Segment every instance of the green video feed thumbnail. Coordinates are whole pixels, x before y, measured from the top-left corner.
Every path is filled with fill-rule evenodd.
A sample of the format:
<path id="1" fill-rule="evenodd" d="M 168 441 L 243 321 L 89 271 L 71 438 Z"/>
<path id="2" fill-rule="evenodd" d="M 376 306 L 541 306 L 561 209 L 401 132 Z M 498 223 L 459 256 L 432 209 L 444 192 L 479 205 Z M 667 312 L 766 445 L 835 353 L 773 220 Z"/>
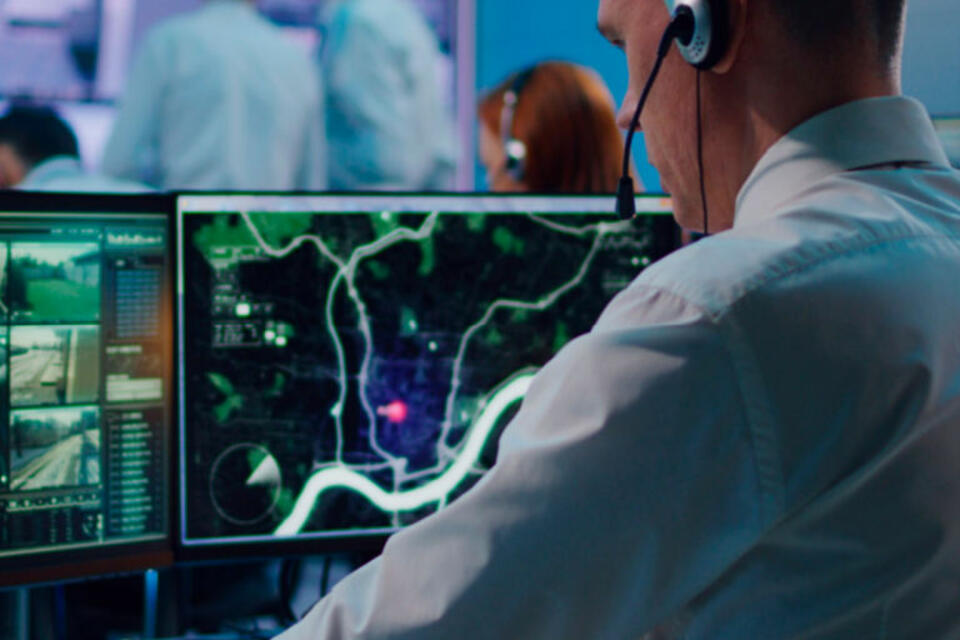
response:
<path id="1" fill-rule="evenodd" d="M 97 322 L 100 318 L 101 255 L 99 244 L 87 242 L 65 243 L 37 242 L 12 242 L 10 252 L 9 280 L 6 284 L 13 322 Z"/>

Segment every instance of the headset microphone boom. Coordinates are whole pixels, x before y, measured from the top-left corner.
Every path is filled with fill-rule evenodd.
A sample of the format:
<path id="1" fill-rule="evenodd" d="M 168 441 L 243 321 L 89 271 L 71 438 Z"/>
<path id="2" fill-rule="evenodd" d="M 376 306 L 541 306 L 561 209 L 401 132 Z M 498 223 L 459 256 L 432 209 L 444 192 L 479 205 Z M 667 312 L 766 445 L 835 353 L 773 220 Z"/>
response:
<path id="1" fill-rule="evenodd" d="M 684 59 L 699 71 L 711 69 L 722 57 L 726 51 L 729 39 L 728 27 L 729 19 L 727 0 L 666 0 L 671 12 L 671 20 L 660 41 L 654 66 L 647 80 L 640 97 L 626 137 L 622 173 L 618 186 L 616 201 L 616 212 L 621 219 L 631 219 L 636 213 L 634 183 L 629 170 L 630 152 L 633 138 L 645 104 L 671 44 L 676 40 L 680 52 Z"/>

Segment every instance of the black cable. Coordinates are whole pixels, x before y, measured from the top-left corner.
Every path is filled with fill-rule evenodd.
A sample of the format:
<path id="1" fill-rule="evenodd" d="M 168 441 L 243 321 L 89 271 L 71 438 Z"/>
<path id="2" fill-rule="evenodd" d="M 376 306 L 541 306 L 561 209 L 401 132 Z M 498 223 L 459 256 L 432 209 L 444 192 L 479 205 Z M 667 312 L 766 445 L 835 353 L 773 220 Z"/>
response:
<path id="1" fill-rule="evenodd" d="M 279 598 L 277 616 L 281 624 L 286 626 L 297 621 L 297 617 L 292 608 L 292 599 L 297 582 L 299 577 L 300 561 L 295 559 L 285 559 L 282 562 L 278 577 L 279 586 L 278 584 Z"/>
<path id="2" fill-rule="evenodd" d="M 68 636 L 67 629 L 67 613 L 65 589 L 63 585 L 58 585 L 53 588 L 54 618 L 55 622 L 54 627 L 54 632 L 56 640 L 66 640 Z"/>
<path id="3" fill-rule="evenodd" d="M 702 73 L 698 68 L 696 78 L 696 98 L 697 136 L 697 149 L 700 191 L 703 216 L 703 234 L 708 236 L 708 207 L 705 186 L 705 177 L 703 155 L 702 97 L 701 90 L 701 83 Z"/>
<path id="4" fill-rule="evenodd" d="M 320 584 L 320 597 L 322 598 L 327 595 L 329 588 L 329 583 L 332 561 L 332 556 L 328 554 L 324 556 Z"/>
<path id="5" fill-rule="evenodd" d="M 659 43 L 655 63 L 642 92 L 628 130 L 623 157 L 622 174 L 618 185 L 617 198 L 617 213 L 621 219 L 632 219 L 635 215 L 635 192 L 633 180 L 630 174 L 630 153 L 634 136 L 645 104 L 665 58 L 674 39 L 689 41 L 694 27 L 694 19 L 689 7 L 681 6 L 674 15 L 664 32 Z"/>

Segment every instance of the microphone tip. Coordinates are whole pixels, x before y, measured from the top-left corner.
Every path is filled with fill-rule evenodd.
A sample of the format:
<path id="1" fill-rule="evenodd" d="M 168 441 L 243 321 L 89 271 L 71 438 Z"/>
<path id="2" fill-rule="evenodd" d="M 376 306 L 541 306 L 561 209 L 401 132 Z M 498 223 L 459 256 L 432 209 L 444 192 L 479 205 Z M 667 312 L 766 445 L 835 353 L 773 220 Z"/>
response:
<path id="1" fill-rule="evenodd" d="M 633 179 L 628 175 L 621 177 L 618 186 L 616 201 L 616 210 L 617 214 L 621 220 L 630 220 L 636 215 L 635 192 Z"/>

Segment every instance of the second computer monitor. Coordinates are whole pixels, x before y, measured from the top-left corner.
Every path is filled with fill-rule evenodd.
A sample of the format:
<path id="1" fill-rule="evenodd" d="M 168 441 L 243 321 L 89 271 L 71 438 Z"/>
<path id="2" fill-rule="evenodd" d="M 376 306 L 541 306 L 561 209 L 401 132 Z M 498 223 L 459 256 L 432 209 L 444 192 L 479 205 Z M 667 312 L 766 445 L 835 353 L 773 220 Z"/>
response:
<path id="1" fill-rule="evenodd" d="M 60 196 L 0 193 L 0 586 L 45 581 L 153 567 L 171 562 L 168 464 L 172 430 L 173 319 L 169 199 L 157 197 Z"/>
<path id="2" fill-rule="evenodd" d="M 178 204 L 181 392 L 181 544 L 185 552 L 220 551 L 237 545 L 311 541 L 314 549 L 379 538 L 442 508 L 473 485 L 495 461 L 499 434 L 516 411 L 535 372 L 569 341 L 589 330 L 606 304 L 647 266 L 675 246 L 670 201 L 662 197 L 639 198 L 637 220 L 622 222 L 614 218 L 612 197 L 350 196 L 334 197 L 182 196 Z"/>

